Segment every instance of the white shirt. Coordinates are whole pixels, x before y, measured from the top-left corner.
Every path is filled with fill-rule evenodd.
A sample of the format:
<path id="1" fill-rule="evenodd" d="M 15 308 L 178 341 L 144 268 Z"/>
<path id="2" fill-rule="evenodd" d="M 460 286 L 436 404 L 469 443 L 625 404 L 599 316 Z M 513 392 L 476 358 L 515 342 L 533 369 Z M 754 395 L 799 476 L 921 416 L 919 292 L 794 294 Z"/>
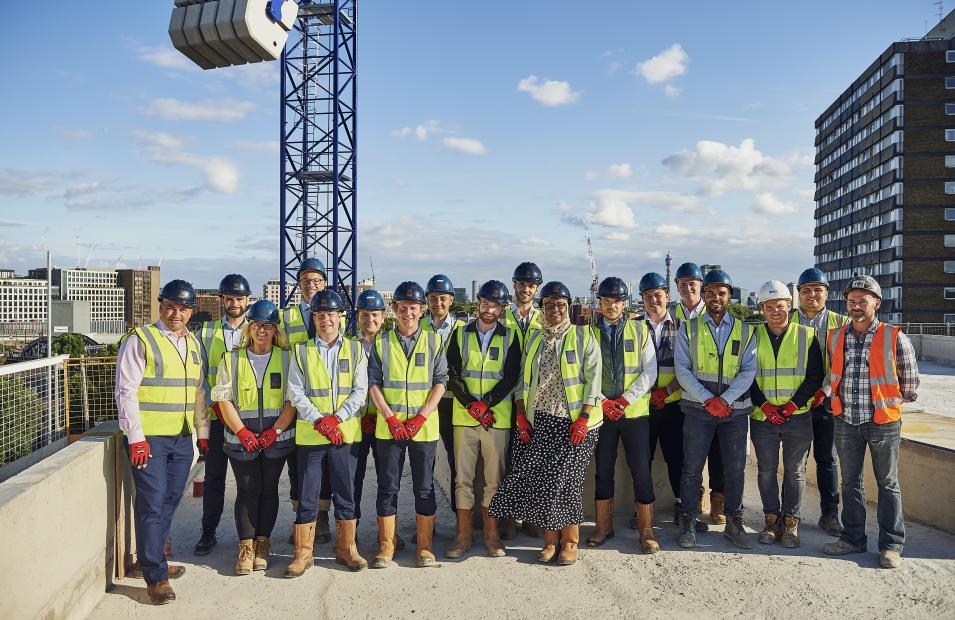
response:
<path id="1" fill-rule="evenodd" d="M 296 408 L 299 418 L 312 425 L 327 414 L 335 413 L 343 422 L 360 414 L 360 408 L 365 402 L 368 387 L 367 366 L 367 355 L 361 355 L 354 365 L 351 393 L 345 402 L 336 411 L 320 412 L 305 393 L 303 372 L 296 363 L 290 364 L 287 395 L 292 405 Z M 344 342 L 340 335 L 330 346 L 317 336 L 314 340 L 332 383 L 331 388 L 332 403 L 336 403 L 338 399 L 338 353 Z"/>

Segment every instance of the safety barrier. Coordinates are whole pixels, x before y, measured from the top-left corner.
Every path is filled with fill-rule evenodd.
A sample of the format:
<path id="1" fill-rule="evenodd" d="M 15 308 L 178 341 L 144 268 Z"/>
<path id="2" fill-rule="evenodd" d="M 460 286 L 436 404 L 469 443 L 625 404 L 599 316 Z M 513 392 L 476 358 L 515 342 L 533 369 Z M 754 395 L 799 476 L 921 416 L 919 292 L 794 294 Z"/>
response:
<path id="1" fill-rule="evenodd" d="M 116 366 L 116 357 L 85 357 L 67 359 L 64 365 L 64 375 L 66 414 L 69 436 L 80 435 L 100 423 L 117 419 L 118 415 L 114 394 Z"/>
<path id="2" fill-rule="evenodd" d="M 907 334 L 912 335 L 925 335 L 948 336 L 955 336 L 955 323 L 898 323 L 899 327 Z"/>

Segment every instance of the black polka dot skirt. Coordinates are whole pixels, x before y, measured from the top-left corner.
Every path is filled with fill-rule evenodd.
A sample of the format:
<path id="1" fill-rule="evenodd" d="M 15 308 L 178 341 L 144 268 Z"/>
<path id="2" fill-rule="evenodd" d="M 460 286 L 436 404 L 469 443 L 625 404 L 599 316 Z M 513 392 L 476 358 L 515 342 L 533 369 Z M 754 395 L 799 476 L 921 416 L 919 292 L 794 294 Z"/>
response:
<path id="1" fill-rule="evenodd" d="M 570 525 L 580 524 L 583 520 L 582 493 L 584 478 L 598 439 L 599 428 L 590 430 L 583 442 L 576 446 L 569 442 L 570 418 L 557 417 L 544 412 L 535 412 L 531 444 L 526 445 L 519 441 L 516 434 L 511 457 L 510 469 L 492 499 L 489 509 L 490 515 L 497 518 L 517 518 L 555 531 Z"/>

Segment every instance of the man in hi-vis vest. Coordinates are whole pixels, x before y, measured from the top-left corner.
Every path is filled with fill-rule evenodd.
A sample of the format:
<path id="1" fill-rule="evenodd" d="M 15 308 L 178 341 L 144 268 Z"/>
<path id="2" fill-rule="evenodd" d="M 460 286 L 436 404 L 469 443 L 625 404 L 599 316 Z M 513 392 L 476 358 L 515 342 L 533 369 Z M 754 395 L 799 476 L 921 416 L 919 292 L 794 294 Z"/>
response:
<path id="1" fill-rule="evenodd" d="M 872 276 L 854 276 L 844 293 L 851 323 L 830 331 L 828 337 L 830 402 L 835 421 L 835 439 L 842 479 L 843 508 L 842 513 L 843 531 L 838 541 L 825 545 L 822 550 L 831 556 L 865 552 L 867 546 L 866 525 L 866 500 L 863 488 L 863 470 L 866 448 L 868 448 L 878 489 L 878 511 L 880 566 L 884 568 L 900 567 L 905 535 L 902 501 L 898 473 L 902 403 L 916 401 L 919 379 L 916 355 L 910 341 L 900 328 L 876 320 L 882 297 L 881 287 Z"/>

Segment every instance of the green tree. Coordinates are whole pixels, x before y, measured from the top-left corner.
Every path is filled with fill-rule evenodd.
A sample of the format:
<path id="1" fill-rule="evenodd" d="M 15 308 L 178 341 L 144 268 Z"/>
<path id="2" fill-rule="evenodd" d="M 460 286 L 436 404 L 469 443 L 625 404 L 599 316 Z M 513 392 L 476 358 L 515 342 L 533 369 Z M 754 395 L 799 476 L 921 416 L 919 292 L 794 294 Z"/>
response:
<path id="1" fill-rule="evenodd" d="M 744 321 L 750 320 L 754 314 L 750 309 L 743 305 L 739 304 L 733 304 L 729 306 L 728 311 L 734 318 Z"/>
<path id="2" fill-rule="evenodd" d="M 0 466 L 18 459 L 30 453 L 33 442 L 37 434 L 42 416 L 42 403 L 40 397 L 22 380 L 6 376 L 0 378 L 0 442 Z"/>
<path id="3" fill-rule="evenodd" d="M 56 337 L 53 341 L 53 354 L 57 355 L 67 354 L 72 358 L 82 357 L 86 355 L 85 340 L 82 334 L 71 333 L 67 333 Z"/>

